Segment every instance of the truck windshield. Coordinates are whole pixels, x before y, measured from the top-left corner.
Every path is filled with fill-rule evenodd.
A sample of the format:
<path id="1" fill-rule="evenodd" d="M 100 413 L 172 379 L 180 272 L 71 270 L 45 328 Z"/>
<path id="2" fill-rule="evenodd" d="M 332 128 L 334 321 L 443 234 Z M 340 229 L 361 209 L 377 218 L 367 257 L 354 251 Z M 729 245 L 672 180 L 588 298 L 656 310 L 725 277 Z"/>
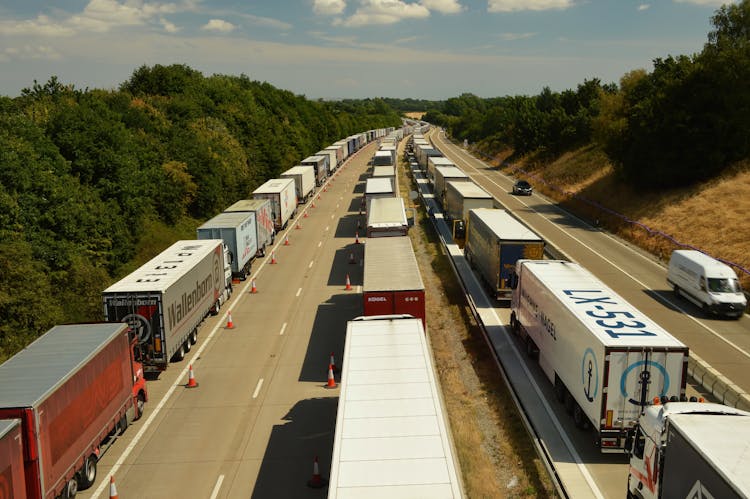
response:
<path id="1" fill-rule="evenodd" d="M 737 279 L 727 278 L 708 278 L 708 286 L 710 292 L 719 293 L 733 293 L 740 292 L 740 287 Z"/>

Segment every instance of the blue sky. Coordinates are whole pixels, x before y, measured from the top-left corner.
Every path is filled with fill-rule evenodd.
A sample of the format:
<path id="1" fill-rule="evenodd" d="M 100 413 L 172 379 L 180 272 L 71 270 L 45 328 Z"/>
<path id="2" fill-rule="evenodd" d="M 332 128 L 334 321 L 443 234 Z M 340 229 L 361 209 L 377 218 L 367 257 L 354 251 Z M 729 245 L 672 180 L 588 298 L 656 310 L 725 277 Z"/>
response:
<path id="1" fill-rule="evenodd" d="M 651 70 L 653 58 L 700 52 L 711 28 L 710 19 L 722 2 L 718 0 L 281 0 L 266 1 L 230 0 L 0 0 L 0 95 L 17 96 L 22 88 L 47 81 L 52 75 L 79 88 L 117 88 L 141 65 L 182 63 L 209 75 L 216 73 L 247 76 L 311 98 L 409 97 L 441 100 L 468 92 L 484 97 L 538 93 L 544 86 L 563 91 L 595 76 L 605 82 L 617 82 L 628 71 L 640 68 Z"/>

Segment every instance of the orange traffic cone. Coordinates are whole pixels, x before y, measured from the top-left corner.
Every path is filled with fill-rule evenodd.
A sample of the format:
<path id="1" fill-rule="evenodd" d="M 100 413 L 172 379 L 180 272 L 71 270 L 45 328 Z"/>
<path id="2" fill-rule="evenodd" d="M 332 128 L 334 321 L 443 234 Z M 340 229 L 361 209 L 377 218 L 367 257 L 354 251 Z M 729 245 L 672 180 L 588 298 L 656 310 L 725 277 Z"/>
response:
<path id="1" fill-rule="evenodd" d="M 319 470 L 318 459 L 317 455 L 314 460 L 313 469 L 313 474 L 312 479 L 308 480 L 307 485 L 312 488 L 323 488 L 326 484 L 326 480 L 321 477 Z"/>
<path id="2" fill-rule="evenodd" d="M 356 259 L 355 261 L 354 253 L 352 252 L 350 253 L 349 264 L 356 264 Z"/>
<path id="3" fill-rule="evenodd" d="M 285 237 L 284 245 L 287 246 L 291 245 L 290 244 L 289 239 L 287 234 Z M 299 229 L 299 225 L 297 225 L 298 230 Z"/>
<path id="4" fill-rule="evenodd" d="M 303 217 L 304 218 L 308 218 L 308 213 L 309 212 L 305 211 Z"/>
<path id="5" fill-rule="evenodd" d="M 330 388 L 335 388 L 338 386 L 337 385 L 334 378 L 333 371 L 333 365 L 329 364 L 328 377 L 327 384 L 325 388 L 332 389 Z"/>
<path id="6" fill-rule="evenodd" d="M 109 498 L 112 499 L 118 499 L 118 495 L 115 483 L 114 477 L 112 476 L 111 475 L 110 481 L 109 494 Z"/>
<path id="7" fill-rule="evenodd" d="M 299 222 L 299 220 L 296 224 L 295 229 L 298 230 L 302 228 Z"/>
<path id="8" fill-rule="evenodd" d="M 275 257 L 275 252 L 276 251 L 272 252 L 270 264 L 277 264 L 277 261 Z"/>
<path id="9" fill-rule="evenodd" d="M 321 198 L 320 194 L 318 194 L 317 199 L 320 200 Z"/>
<path id="10" fill-rule="evenodd" d="M 189 377 L 187 385 L 186 383 L 186 388 L 193 388 L 198 387 L 198 384 L 195 379 L 192 364 L 189 367 Z"/>
<path id="11" fill-rule="evenodd" d="M 232 319 L 231 311 L 228 311 L 226 327 L 226 329 L 233 329 L 234 327 Z"/>
<path id="12" fill-rule="evenodd" d="M 357 222 L 357 229 L 360 229 L 361 227 L 361 222 L 359 219 Z"/>
<path id="13" fill-rule="evenodd" d="M 252 279 L 251 284 L 251 293 L 255 294 L 255 293 L 259 292 L 257 290 L 256 283 L 255 279 Z"/>
<path id="14" fill-rule="evenodd" d="M 311 208 L 315 208 L 316 206 L 314 201 L 312 201 L 311 206 Z"/>
<path id="15" fill-rule="evenodd" d="M 352 288 L 350 281 L 349 275 L 347 273 L 346 278 L 346 285 L 345 290 L 351 290 Z"/>
<path id="16" fill-rule="evenodd" d="M 355 244 L 360 244 L 360 242 L 358 236 L 358 232 L 355 232 Z"/>
<path id="17" fill-rule="evenodd" d="M 338 371 L 337 370 L 335 363 L 334 356 L 334 352 L 331 352 L 330 357 L 330 365 L 331 365 L 334 372 Z"/>

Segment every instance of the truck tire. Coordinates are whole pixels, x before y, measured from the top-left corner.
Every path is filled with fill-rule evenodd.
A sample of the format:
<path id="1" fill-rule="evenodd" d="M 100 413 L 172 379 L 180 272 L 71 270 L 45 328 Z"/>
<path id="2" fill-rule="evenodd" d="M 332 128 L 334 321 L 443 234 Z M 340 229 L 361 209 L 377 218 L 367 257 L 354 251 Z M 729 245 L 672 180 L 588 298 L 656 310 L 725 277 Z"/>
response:
<path id="1" fill-rule="evenodd" d="M 181 344 L 178 350 L 173 354 L 172 359 L 177 362 L 182 361 L 184 358 L 186 353 L 185 350 L 185 343 Z"/>
<path id="2" fill-rule="evenodd" d="M 198 335 L 197 329 L 194 329 L 191 333 L 189 339 L 190 343 L 192 344 L 196 344 Z"/>
<path id="3" fill-rule="evenodd" d="M 184 345 L 185 351 L 188 352 L 191 350 L 192 344 L 189 339 L 187 339 L 185 340 Z"/>
<path id="4" fill-rule="evenodd" d="M 574 409 L 577 404 L 577 403 L 570 392 L 566 390 L 564 403 L 566 410 L 569 414 L 573 414 Z"/>
<path id="5" fill-rule="evenodd" d="M 69 499 L 75 497 L 78 491 L 78 480 L 74 477 L 68 481 L 61 495 L 65 499 Z"/>
<path id="6" fill-rule="evenodd" d="M 564 403 L 566 398 L 566 394 L 567 390 L 563 382 L 557 376 L 555 377 L 554 392 L 557 399 L 560 403 Z"/>
<path id="7" fill-rule="evenodd" d="M 97 458 L 93 453 L 85 459 L 83 467 L 79 472 L 78 489 L 83 490 L 90 488 L 95 483 L 97 472 Z"/>
<path id="8" fill-rule="evenodd" d="M 137 412 L 136 416 L 133 420 L 137 420 L 141 418 L 144 413 L 145 407 L 145 396 L 143 392 L 142 391 L 138 393 L 136 401 L 136 406 Z"/>
<path id="9" fill-rule="evenodd" d="M 573 412 L 573 417 L 576 427 L 582 430 L 588 430 L 590 426 L 589 420 L 588 419 L 579 404 L 576 403 Z"/>

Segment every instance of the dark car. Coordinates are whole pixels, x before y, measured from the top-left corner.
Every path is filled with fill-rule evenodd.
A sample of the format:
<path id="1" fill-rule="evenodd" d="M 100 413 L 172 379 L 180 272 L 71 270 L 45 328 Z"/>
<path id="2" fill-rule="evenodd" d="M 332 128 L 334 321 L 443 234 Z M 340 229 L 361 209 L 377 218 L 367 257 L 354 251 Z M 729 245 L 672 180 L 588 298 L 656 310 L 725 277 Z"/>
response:
<path id="1" fill-rule="evenodd" d="M 513 189 L 512 191 L 514 195 L 531 195 L 533 190 L 532 186 L 528 182 L 524 180 L 519 180 L 513 185 Z"/>

